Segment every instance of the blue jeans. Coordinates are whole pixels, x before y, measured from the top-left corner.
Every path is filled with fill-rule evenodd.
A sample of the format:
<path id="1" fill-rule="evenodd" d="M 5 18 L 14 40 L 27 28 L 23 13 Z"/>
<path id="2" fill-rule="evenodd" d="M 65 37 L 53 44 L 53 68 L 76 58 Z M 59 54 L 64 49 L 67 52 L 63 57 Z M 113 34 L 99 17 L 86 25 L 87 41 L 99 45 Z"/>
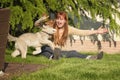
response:
<path id="1" fill-rule="evenodd" d="M 70 51 L 61 51 L 60 53 L 60 57 L 71 58 L 75 57 L 78 58 L 85 58 L 89 55 L 83 54 L 82 54 L 74 50 Z M 54 51 L 48 46 L 44 46 L 40 49 L 43 51 L 39 54 L 44 56 L 46 56 L 44 57 L 50 58 L 53 54 Z"/>

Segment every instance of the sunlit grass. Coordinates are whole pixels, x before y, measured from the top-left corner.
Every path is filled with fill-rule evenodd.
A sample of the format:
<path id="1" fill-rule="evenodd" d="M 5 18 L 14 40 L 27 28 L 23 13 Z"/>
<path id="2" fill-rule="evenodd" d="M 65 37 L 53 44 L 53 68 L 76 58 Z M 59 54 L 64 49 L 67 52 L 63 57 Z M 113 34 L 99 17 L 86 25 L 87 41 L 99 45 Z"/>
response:
<path id="1" fill-rule="evenodd" d="M 12 58 L 9 53 L 11 51 L 8 51 L 6 55 L 6 60 L 7 62 L 11 62 L 28 63 L 43 64 L 48 66 L 48 67 L 41 70 L 39 70 L 35 72 L 27 74 L 24 74 L 18 77 L 13 77 L 12 80 L 119 80 L 120 78 L 120 54 L 116 54 L 112 55 L 108 54 L 105 54 L 103 59 L 101 60 L 89 60 L 74 58 L 62 58 L 58 60 L 49 60 L 46 58 L 42 56 L 34 56 L 29 54 L 28 56 L 27 54 L 27 59 L 21 59 L 21 57 L 20 56 L 16 58 Z M 89 52 L 88 54 L 95 54 Z M 84 53 L 86 54 L 88 53 Z"/>

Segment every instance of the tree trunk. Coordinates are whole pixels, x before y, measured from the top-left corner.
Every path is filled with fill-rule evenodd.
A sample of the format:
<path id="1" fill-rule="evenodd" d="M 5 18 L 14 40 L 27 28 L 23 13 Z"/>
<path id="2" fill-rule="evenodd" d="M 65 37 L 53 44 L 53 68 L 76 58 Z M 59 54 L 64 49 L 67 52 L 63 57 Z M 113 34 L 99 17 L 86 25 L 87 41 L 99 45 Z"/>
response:
<path id="1" fill-rule="evenodd" d="M 1 8 L 0 11 L 0 70 L 4 69 L 5 57 L 5 52 L 7 40 L 7 36 L 9 31 L 9 23 L 10 13 L 10 9 L 5 8 Z"/>

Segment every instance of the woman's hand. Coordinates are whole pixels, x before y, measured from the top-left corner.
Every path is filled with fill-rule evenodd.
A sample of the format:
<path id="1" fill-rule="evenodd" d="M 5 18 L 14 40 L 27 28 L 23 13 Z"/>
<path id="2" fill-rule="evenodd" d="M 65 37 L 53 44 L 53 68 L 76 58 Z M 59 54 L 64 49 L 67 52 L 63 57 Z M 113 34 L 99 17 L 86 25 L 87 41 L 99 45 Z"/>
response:
<path id="1" fill-rule="evenodd" d="M 97 33 L 100 34 L 107 33 L 108 31 L 108 29 L 107 28 L 103 28 L 102 26 L 97 29 Z"/>

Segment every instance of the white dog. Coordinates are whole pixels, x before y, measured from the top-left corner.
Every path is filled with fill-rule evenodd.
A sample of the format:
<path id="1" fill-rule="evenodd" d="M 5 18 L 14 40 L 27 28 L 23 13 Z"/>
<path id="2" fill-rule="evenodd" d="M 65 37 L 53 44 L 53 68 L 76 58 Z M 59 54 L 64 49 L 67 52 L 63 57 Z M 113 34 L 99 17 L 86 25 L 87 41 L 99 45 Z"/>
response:
<path id="1" fill-rule="evenodd" d="M 35 33 L 27 33 L 23 34 L 17 38 L 18 37 L 14 37 L 9 34 L 8 36 L 8 40 L 11 41 L 15 41 L 15 49 L 13 53 L 10 55 L 13 57 L 15 57 L 21 54 L 22 59 L 23 58 L 26 58 L 27 50 L 28 46 L 29 48 L 30 46 L 35 48 L 37 50 L 32 52 L 34 53 L 31 54 L 35 55 L 41 52 L 41 48 L 43 45 L 47 45 L 50 46 L 54 51 L 54 45 L 49 39 L 50 35 L 55 33 L 57 31 L 51 27 L 47 26 L 44 26 L 43 24 L 42 31 Z"/>

